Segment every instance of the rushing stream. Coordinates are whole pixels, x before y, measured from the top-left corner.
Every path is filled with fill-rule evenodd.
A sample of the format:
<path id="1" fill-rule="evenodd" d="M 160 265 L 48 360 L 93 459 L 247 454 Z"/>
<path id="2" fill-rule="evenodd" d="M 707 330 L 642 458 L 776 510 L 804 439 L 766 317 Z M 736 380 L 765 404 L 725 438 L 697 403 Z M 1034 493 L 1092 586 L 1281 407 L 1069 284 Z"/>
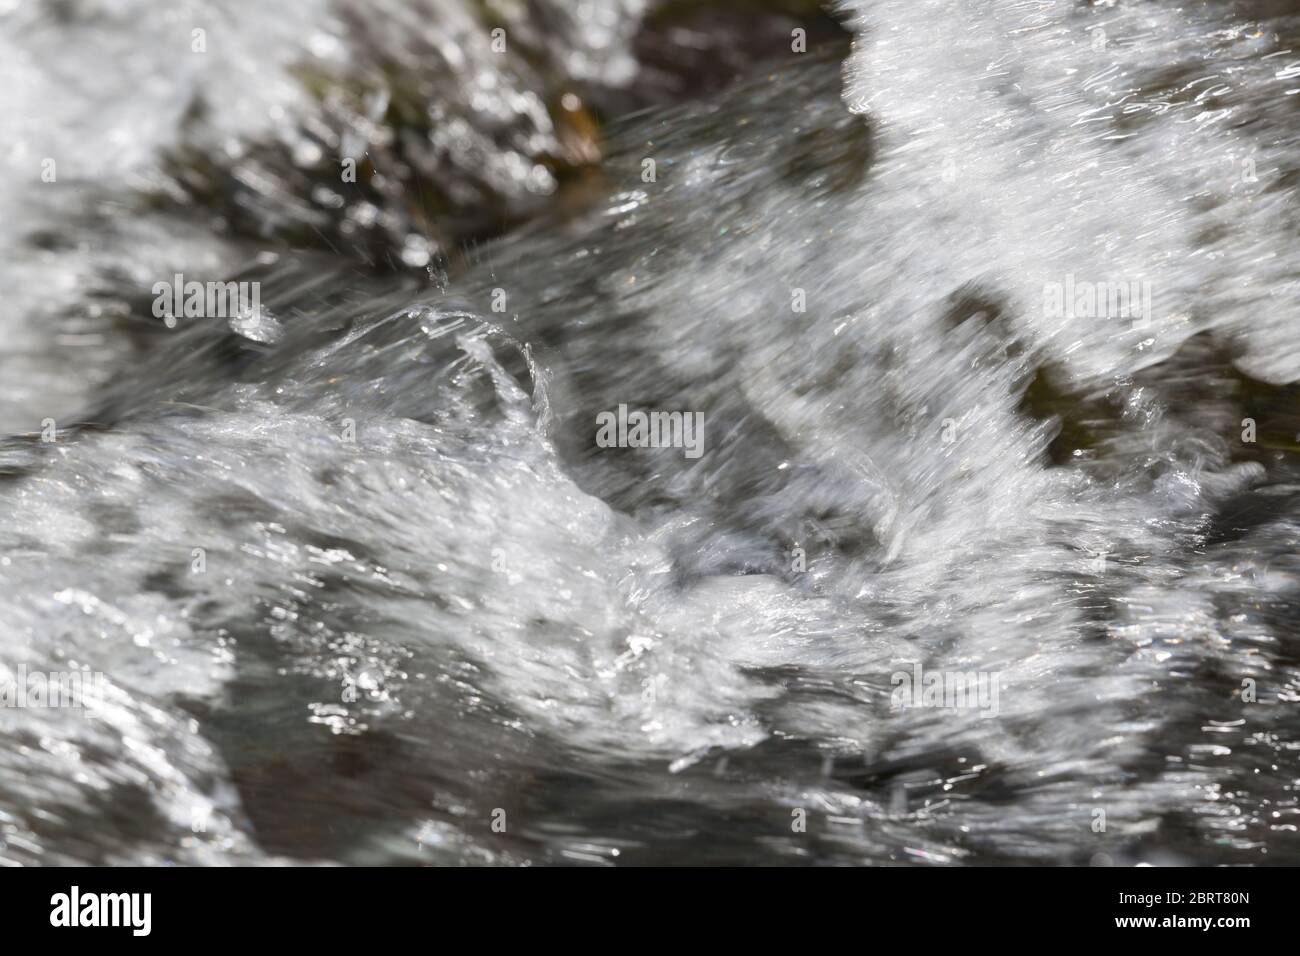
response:
<path id="1" fill-rule="evenodd" d="M 1300 121 L 1300 9 L 1284 2 L 860 1 L 835 10 L 852 42 L 796 3 L 744 34 L 754 51 L 705 84 L 685 85 L 673 45 L 697 72 L 735 20 L 666 25 L 648 2 L 480 4 L 464 0 L 242 4 L 0 0 L 0 155 L 0 490 L 0 681 L 84 669 L 102 676 L 89 705 L 0 707 L 0 863 L 1156 863 L 1300 863 Z M 702 423 L 699 448 L 604 447 L 596 423 L 619 408 L 681 412 Z M 223 317 L 159 315 L 154 286 L 177 277 L 257 283 L 259 308 Z M 975 706 L 924 697 L 927 677 L 975 676 Z"/>

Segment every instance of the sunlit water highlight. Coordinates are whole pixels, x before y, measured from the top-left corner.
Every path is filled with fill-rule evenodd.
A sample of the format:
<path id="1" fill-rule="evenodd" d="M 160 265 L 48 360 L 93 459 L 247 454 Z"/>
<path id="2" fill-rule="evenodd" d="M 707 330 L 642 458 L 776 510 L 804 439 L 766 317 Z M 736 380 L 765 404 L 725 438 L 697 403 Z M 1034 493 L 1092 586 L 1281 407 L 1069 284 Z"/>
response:
<path id="1" fill-rule="evenodd" d="M 91 199 L 6 186 L 2 201 L 25 212 L 6 227 L 2 420 L 17 436 L 0 446 L 0 666 L 104 672 L 110 688 L 95 710 L 0 709 L 0 859 L 9 862 L 698 863 L 1297 862 L 1298 574 L 1297 99 L 1300 23 L 1274 5 L 885 2 L 846 11 L 857 37 L 850 56 L 794 56 L 709 99 L 628 118 L 605 143 L 604 192 L 580 215 L 538 220 L 474 252 L 451 280 L 381 277 L 344 258 L 213 236 L 200 220 L 144 210 L 131 186 L 107 209 L 107 171 Z M 105 310 L 179 269 L 234 269 L 259 282 L 269 325 L 198 320 L 126 334 Z M 704 412 L 706 453 L 596 447 L 596 414 L 619 405 Z M 926 670 L 996 675 L 998 710 L 896 706 L 894 675 Z M 1044 288 L 1070 282 L 1151 282 L 1150 316 L 1048 314 Z M 172 121 L 118 170 L 141 177 L 177 130 Z M 87 312 L 79 331 L 49 318 L 72 302 Z M 16 97 L 20 122 L 44 130 L 37 102 Z M 47 414 L 63 429 L 51 444 L 37 435 Z M 279 109 L 313 109 L 286 86 Z M 51 28 L 19 24 L 5 43 Z M 218 117 L 237 138 L 261 131 Z"/>

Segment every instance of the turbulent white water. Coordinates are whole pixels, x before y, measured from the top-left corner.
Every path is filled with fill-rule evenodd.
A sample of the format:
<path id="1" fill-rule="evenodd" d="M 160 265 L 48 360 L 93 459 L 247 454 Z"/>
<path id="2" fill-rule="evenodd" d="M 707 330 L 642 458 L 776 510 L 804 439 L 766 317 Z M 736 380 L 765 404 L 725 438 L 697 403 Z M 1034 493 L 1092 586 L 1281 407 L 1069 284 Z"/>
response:
<path id="1" fill-rule="evenodd" d="M 1278 3 L 863 2 L 842 10 L 856 37 L 849 57 L 792 53 L 717 95 L 623 120 L 609 139 L 598 199 L 581 214 L 547 215 L 471 252 L 449 281 L 425 255 L 449 243 L 381 184 L 365 203 L 315 198 L 297 172 L 351 135 L 384 156 L 382 118 L 321 106 L 292 67 L 307 60 L 403 87 L 428 72 L 432 146 L 400 155 L 445 183 L 449 220 L 487 204 L 521 219 L 559 189 L 541 156 L 573 149 L 542 107 L 552 68 L 611 97 L 634 82 L 629 47 L 643 4 L 588 4 L 534 40 L 555 63 L 501 66 L 459 4 L 406 4 L 194 5 L 160 21 L 140 3 L 64 4 L 67 22 L 15 5 L 0 31 L 12 176 L 0 190 L 4 304 L 0 326 L 0 501 L 0 668 L 104 673 L 107 697 L 97 708 L 0 708 L 0 859 L 11 863 L 152 862 L 1298 862 L 1297 505 L 1300 17 Z M 236 270 L 260 282 L 266 325 L 187 318 L 170 330 L 149 315 L 150 286 L 179 272 L 216 279 Z M 620 405 L 704 413 L 704 453 L 596 446 L 595 416 Z M 997 710 L 894 705 L 896 674 L 931 671 L 996 677 Z M 1138 318 L 1045 306 L 1064 284 L 1150 283 L 1151 310 Z M 219 217 L 178 181 L 168 160 L 193 147 L 239 184 Z M 202 64 L 158 51 L 202 22 L 218 22 Z M 393 242 L 412 275 L 381 274 L 361 234 Z M 58 158 L 58 182 L 40 182 L 44 156 Z M 297 229 L 324 242 L 292 252 Z M 461 205 L 456 186 L 483 174 Z"/>

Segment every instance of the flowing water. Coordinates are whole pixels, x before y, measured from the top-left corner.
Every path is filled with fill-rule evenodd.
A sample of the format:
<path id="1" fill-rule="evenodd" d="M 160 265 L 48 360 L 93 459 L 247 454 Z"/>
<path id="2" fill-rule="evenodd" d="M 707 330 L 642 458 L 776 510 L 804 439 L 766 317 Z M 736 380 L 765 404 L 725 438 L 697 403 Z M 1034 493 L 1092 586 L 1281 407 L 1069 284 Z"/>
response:
<path id="1" fill-rule="evenodd" d="M 91 671 L 106 682 L 91 707 L 0 707 L 0 861 L 11 863 L 1300 863 L 1300 557 L 1300 10 L 1282 2 L 1113 3 L 887 0 L 838 7 L 853 44 L 815 33 L 807 54 L 790 52 L 786 19 L 738 80 L 682 92 L 671 48 L 713 50 L 707 25 L 660 29 L 644 2 L 503 5 L 492 20 L 470 1 L 154 5 L 0 2 L 6 136 L 0 241 L 0 534 L 0 673 Z M 175 275 L 260 282 L 261 314 L 159 321 L 150 289 Z M 703 413 L 703 449 L 600 447 L 596 417 L 619 406 Z M 899 706 L 900 675 L 982 674 L 980 706 Z M 494 54 L 487 29 L 498 22 L 523 55 Z M 364 156 L 358 183 L 339 182 L 338 156 Z M 1133 309 L 1103 303 L 1120 286 Z"/>

